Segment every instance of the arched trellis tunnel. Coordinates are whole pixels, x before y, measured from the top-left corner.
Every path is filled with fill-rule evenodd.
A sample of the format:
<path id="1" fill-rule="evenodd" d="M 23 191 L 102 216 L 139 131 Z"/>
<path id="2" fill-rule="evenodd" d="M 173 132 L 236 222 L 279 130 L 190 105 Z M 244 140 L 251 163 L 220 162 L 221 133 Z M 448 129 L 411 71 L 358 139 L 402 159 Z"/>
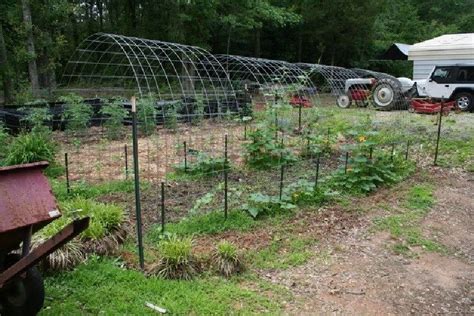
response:
<path id="1" fill-rule="evenodd" d="M 152 96 L 160 101 L 163 105 L 180 103 L 185 114 L 191 114 L 197 103 L 204 104 L 207 113 L 222 113 L 229 110 L 234 111 L 238 110 L 235 92 L 227 74 L 221 63 L 211 54 L 205 50 L 198 47 L 112 34 L 98 33 L 88 37 L 80 44 L 67 64 L 62 78 L 62 82 L 64 90 L 76 92 L 86 96 L 123 94 L 127 95 L 136 94 L 141 97 Z"/>
<path id="2" fill-rule="evenodd" d="M 359 105 L 367 106 L 370 100 L 376 100 L 375 105 L 380 108 L 400 108 L 406 105 L 406 90 L 398 79 L 386 74 L 360 69 L 349 69 L 333 66 L 300 63 L 294 64 L 284 61 L 229 55 L 214 55 L 199 47 L 104 33 L 97 33 L 86 38 L 78 47 L 66 66 L 62 79 L 62 84 L 66 90 L 75 91 L 87 96 L 123 94 L 127 95 L 136 94 L 142 97 L 152 95 L 164 109 L 167 105 L 180 106 L 182 115 L 194 115 L 197 106 L 205 107 L 204 112 L 217 114 L 239 112 L 249 103 L 275 104 L 279 100 L 284 100 L 293 105 L 313 106 L 320 104 L 319 93 L 327 93 L 335 98 L 337 104 L 342 107 L 348 107 L 353 101 Z"/>

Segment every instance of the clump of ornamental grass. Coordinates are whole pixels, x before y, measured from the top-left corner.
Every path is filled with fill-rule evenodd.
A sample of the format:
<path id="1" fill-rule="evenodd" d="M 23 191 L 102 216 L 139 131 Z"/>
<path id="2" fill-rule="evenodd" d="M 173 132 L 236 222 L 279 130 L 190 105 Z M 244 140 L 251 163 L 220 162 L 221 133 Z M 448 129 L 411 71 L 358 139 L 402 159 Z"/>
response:
<path id="1" fill-rule="evenodd" d="M 77 218 L 90 217 L 89 227 L 77 237 L 47 257 L 43 263 L 44 267 L 54 270 L 58 270 L 71 268 L 75 266 L 86 258 L 88 254 L 92 253 L 100 255 L 110 255 L 115 253 L 118 248 L 124 241 L 127 235 L 127 223 L 124 209 L 117 205 L 100 203 L 89 199 L 77 198 L 61 204 L 63 216 L 49 224 L 42 229 L 33 236 L 33 247 L 38 246 L 55 235 L 68 224 Z"/>
<path id="2" fill-rule="evenodd" d="M 224 240 L 219 243 L 216 248 L 212 256 L 212 260 L 214 265 L 219 273 L 227 277 L 231 276 L 233 274 L 241 272 L 243 269 L 243 264 L 240 256 L 237 250 L 237 247 L 232 243 Z"/>
<path id="3" fill-rule="evenodd" d="M 45 258 L 42 262 L 42 267 L 46 270 L 53 270 L 53 271 L 69 269 L 75 266 L 85 260 L 86 256 L 82 248 L 81 242 L 76 238 L 67 243 Z M 32 237 L 32 249 L 40 245 L 55 235 L 71 221 L 65 217 L 61 217 L 46 226 Z"/>
<path id="4" fill-rule="evenodd" d="M 192 238 L 187 237 L 185 238 L 181 238 L 175 235 L 172 235 L 162 240 L 159 244 L 159 251 L 160 259 L 157 265 L 151 268 L 151 273 L 160 277 L 167 279 L 191 280 L 199 271 L 199 266 L 196 259 L 193 255 L 192 250 L 193 242 Z"/>

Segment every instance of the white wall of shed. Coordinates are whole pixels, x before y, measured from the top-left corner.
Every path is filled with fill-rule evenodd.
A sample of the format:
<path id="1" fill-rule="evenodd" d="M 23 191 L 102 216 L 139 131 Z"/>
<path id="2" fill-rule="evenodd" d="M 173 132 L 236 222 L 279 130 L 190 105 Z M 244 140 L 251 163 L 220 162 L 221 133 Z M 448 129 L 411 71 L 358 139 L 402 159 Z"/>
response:
<path id="1" fill-rule="evenodd" d="M 418 80 L 427 78 L 435 66 L 440 65 L 444 65 L 467 64 L 472 64 L 474 59 L 451 59 L 435 60 L 413 60 L 413 80 Z"/>

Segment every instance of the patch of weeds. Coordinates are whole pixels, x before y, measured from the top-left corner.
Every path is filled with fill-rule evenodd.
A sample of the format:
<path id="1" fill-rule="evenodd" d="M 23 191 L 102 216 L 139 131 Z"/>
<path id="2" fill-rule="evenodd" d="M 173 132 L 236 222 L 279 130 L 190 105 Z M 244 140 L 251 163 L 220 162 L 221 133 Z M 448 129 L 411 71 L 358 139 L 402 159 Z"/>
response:
<path id="1" fill-rule="evenodd" d="M 427 213 L 434 202 L 433 193 L 433 188 L 428 185 L 414 185 L 409 191 L 405 205 L 406 209 L 402 213 L 380 218 L 374 219 L 375 229 L 379 230 L 388 231 L 392 237 L 399 241 L 391 247 L 395 253 L 406 255 L 411 255 L 411 247 L 420 247 L 426 251 L 437 252 L 444 252 L 446 248 L 438 243 L 423 236 L 419 223 Z"/>
<path id="2" fill-rule="evenodd" d="M 93 184 L 82 181 L 74 182 L 71 187 L 71 193 L 68 195 L 65 181 L 61 180 L 49 179 L 55 196 L 60 201 L 65 201 L 80 197 L 90 199 L 117 192 L 128 193 L 134 192 L 134 184 L 133 180 L 121 180 L 105 182 L 98 184 Z M 140 185 L 143 190 L 149 189 L 150 185 L 148 182 L 142 182 Z"/>
<path id="3" fill-rule="evenodd" d="M 280 313 L 280 296 L 274 297 L 274 289 L 271 284 L 267 285 L 262 282 L 257 282 L 255 291 L 253 282 L 242 277 L 226 279 L 206 275 L 196 278 L 192 281 L 170 280 L 144 276 L 142 272 L 133 270 L 126 270 L 121 267 L 122 263 L 112 259 L 93 258 L 78 266 L 75 270 L 59 274 L 46 278 L 46 290 L 49 298 L 43 311 L 42 315 L 72 315 L 95 314 L 103 313 L 109 315 L 141 315 L 154 312 L 143 306 L 146 301 L 166 309 L 170 315 L 223 315 L 231 313 L 242 314 L 266 313 L 275 314 Z M 271 293 L 272 299 L 261 293 Z M 248 283 L 250 288 L 246 287 L 244 283 Z"/>
<path id="4" fill-rule="evenodd" d="M 210 157 L 209 155 L 199 152 L 196 157 L 196 161 L 192 162 L 188 162 L 186 166 L 184 163 L 182 163 L 174 167 L 175 171 L 177 175 L 196 176 L 207 176 L 216 175 L 230 169 L 230 164 L 226 161 L 224 157 Z"/>
<path id="5" fill-rule="evenodd" d="M 291 237 L 291 238 L 279 240 L 277 239 L 273 240 L 271 244 L 265 248 L 258 251 L 251 252 L 248 254 L 249 260 L 256 268 L 267 269 L 287 269 L 287 268 L 301 265 L 307 262 L 313 255 L 307 248 L 313 245 L 316 241 L 311 238 L 297 238 Z"/>
<path id="6" fill-rule="evenodd" d="M 236 210 L 234 211 L 229 211 L 227 220 L 224 219 L 224 212 L 212 212 L 202 215 L 196 215 L 185 218 L 179 222 L 166 224 L 165 229 L 167 233 L 175 234 L 183 236 L 190 235 L 198 235 L 215 234 L 227 231 L 248 231 L 256 226 L 256 222 L 247 214 L 241 211 Z M 155 241 L 159 240 L 161 235 L 161 226 L 155 225 L 151 230 L 148 236 L 150 240 Z"/>
<path id="7" fill-rule="evenodd" d="M 76 94 L 71 94 L 61 97 L 60 100 L 65 103 L 64 107 L 65 107 L 64 111 L 62 115 L 62 119 L 65 123 L 66 129 L 69 133 L 81 132 L 85 131 L 88 127 L 93 114 L 93 110 L 91 106 L 85 103 L 83 98 Z"/>

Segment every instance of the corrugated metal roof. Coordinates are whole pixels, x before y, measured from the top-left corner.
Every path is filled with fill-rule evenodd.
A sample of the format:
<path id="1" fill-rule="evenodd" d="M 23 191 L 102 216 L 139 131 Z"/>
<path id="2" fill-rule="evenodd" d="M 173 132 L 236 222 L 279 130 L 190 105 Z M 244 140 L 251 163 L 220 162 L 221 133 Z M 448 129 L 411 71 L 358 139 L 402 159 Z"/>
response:
<path id="1" fill-rule="evenodd" d="M 417 43 L 411 46 L 408 53 L 408 60 L 433 59 L 474 59 L 474 33 L 464 33 L 462 34 L 449 34 L 440 36 L 423 42 Z"/>

